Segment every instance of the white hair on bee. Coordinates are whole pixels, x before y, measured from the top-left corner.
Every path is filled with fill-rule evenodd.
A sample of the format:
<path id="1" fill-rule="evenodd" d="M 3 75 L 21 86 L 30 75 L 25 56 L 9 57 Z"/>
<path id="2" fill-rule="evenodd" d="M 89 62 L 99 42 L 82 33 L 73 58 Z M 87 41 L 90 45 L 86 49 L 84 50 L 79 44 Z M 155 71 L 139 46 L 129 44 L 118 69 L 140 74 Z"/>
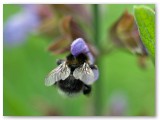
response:
<path id="1" fill-rule="evenodd" d="M 65 98 L 74 97 L 79 95 L 80 93 L 81 95 L 81 91 L 77 93 L 68 93 L 63 91 L 59 88 L 57 89 L 59 94 Z"/>

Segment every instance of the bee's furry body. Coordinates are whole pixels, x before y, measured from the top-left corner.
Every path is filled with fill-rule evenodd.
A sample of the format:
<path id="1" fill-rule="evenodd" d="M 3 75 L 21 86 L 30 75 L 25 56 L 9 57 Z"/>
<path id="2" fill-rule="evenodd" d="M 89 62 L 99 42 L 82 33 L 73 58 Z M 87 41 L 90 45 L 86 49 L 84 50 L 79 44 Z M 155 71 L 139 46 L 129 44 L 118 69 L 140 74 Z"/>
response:
<path id="1" fill-rule="evenodd" d="M 83 92 L 84 95 L 90 94 L 91 90 L 91 83 L 93 83 L 94 79 L 94 75 L 92 71 L 93 69 L 97 69 L 94 65 L 90 65 L 88 61 L 88 57 L 84 54 L 81 54 L 77 56 L 76 57 L 71 54 L 67 56 L 66 60 L 58 60 L 57 63 L 59 66 L 51 72 L 46 80 L 46 85 L 50 86 L 51 85 L 53 84 L 57 86 L 59 90 L 69 96 L 71 96 L 78 93 Z"/>
<path id="2" fill-rule="evenodd" d="M 64 92 L 68 94 L 77 93 L 82 91 L 84 85 L 83 82 L 80 82 L 82 81 L 75 79 L 71 74 L 67 79 L 58 81 L 56 85 Z"/>
<path id="3" fill-rule="evenodd" d="M 68 95 L 68 96 L 72 96 L 81 92 L 83 92 L 84 95 L 90 94 L 91 90 L 91 86 L 89 85 L 84 84 L 82 81 L 76 79 L 69 76 L 65 81 L 61 80 L 55 84 L 59 89 L 59 91 L 64 93 Z"/>
<path id="4" fill-rule="evenodd" d="M 73 71 L 80 66 L 84 64 L 83 63 L 87 61 L 88 58 L 83 54 L 78 55 L 80 56 L 74 57 L 71 54 L 67 56 L 67 63 L 70 69 L 71 69 L 71 73 L 68 78 L 64 79 L 66 80 L 61 80 L 56 83 L 55 83 L 59 88 L 61 91 L 62 92 L 63 92 L 69 96 L 72 96 L 74 94 L 78 94 L 76 93 L 83 92 L 85 94 L 89 94 L 91 91 L 91 86 L 89 85 L 84 84 L 83 82 L 78 79 L 75 79 L 74 75 L 73 77 Z M 60 64 L 59 60 L 58 62 L 57 60 L 57 64 Z M 61 59 L 60 61 L 62 61 Z"/>

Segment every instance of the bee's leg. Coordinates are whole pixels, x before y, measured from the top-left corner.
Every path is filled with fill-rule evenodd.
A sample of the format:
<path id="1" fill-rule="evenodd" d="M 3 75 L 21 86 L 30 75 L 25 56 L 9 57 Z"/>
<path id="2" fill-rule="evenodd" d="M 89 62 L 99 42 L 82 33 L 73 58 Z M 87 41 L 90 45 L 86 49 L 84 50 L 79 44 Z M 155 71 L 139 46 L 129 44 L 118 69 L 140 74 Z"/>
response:
<path id="1" fill-rule="evenodd" d="M 62 63 L 66 60 L 61 59 L 59 59 L 56 61 L 57 65 L 63 64 Z"/>
<path id="2" fill-rule="evenodd" d="M 92 64 L 93 65 L 89 65 L 91 69 L 97 69 L 97 66 Z"/>
<path id="3" fill-rule="evenodd" d="M 89 95 L 91 92 L 91 85 L 86 85 L 85 83 L 83 90 L 83 94 L 85 95 Z"/>

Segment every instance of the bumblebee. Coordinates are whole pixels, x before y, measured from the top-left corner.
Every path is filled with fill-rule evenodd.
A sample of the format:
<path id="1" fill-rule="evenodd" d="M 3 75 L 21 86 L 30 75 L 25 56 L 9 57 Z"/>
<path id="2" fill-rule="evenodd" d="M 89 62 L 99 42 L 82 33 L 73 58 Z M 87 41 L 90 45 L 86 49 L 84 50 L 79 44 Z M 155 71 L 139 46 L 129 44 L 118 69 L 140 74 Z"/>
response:
<path id="1" fill-rule="evenodd" d="M 89 95 L 91 92 L 91 86 L 97 79 L 96 72 L 97 74 L 98 70 L 97 66 L 89 63 L 89 61 L 88 57 L 84 54 L 83 53 L 76 56 L 76 57 L 71 54 L 69 54 L 66 58 L 66 60 L 59 60 L 58 59 L 57 64 L 59 66 L 52 70 L 46 78 L 45 80 L 45 84 L 46 86 L 50 86 L 54 85 L 57 86 L 60 91 L 60 92 L 64 93 L 69 96 L 71 96 L 74 94 L 81 93 L 81 92 L 85 95 Z"/>

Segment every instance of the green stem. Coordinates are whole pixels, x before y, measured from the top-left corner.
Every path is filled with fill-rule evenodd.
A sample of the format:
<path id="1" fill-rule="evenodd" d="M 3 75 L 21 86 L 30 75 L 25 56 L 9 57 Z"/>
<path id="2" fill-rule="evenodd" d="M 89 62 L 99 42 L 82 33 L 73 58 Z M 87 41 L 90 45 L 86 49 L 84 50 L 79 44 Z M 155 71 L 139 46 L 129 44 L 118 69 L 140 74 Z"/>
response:
<path id="1" fill-rule="evenodd" d="M 93 21 L 94 31 L 94 40 L 97 47 L 99 47 L 99 40 L 98 42 L 99 36 L 99 6 L 96 4 L 94 4 L 93 7 L 93 14 L 94 18 L 93 16 L 94 23 Z"/>
<path id="2" fill-rule="evenodd" d="M 102 101 L 101 103 L 102 99 L 102 94 L 101 96 L 102 92 L 101 79 L 99 78 L 96 83 L 95 85 L 95 89 L 94 102 L 94 115 L 101 115 L 102 113 Z M 99 49 L 100 45 L 99 43 L 100 35 L 99 37 L 100 33 L 99 35 L 100 29 L 100 24 L 99 26 L 100 21 L 99 10 L 99 5 L 95 4 L 93 6 L 93 14 L 94 18 L 93 16 L 94 23 L 93 21 L 94 31 L 94 38 L 95 44 Z M 99 63 L 99 59 L 98 57 L 97 63 Z"/>

